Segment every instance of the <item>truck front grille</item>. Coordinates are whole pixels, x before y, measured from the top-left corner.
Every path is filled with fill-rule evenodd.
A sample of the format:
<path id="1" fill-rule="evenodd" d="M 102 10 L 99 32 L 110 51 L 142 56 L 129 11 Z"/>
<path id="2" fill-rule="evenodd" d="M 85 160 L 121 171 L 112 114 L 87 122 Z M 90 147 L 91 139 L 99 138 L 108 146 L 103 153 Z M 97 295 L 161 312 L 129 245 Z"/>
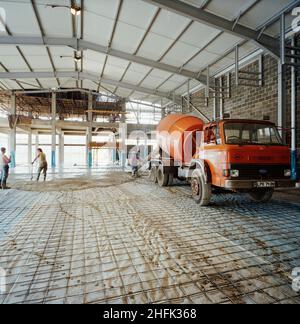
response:
<path id="1" fill-rule="evenodd" d="M 236 164 L 232 164 L 231 167 L 232 170 L 239 170 L 239 179 L 243 180 L 244 179 L 252 179 L 256 180 L 263 179 L 286 179 L 284 176 L 284 170 L 289 169 L 290 169 L 290 165 L 262 165 Z"/>

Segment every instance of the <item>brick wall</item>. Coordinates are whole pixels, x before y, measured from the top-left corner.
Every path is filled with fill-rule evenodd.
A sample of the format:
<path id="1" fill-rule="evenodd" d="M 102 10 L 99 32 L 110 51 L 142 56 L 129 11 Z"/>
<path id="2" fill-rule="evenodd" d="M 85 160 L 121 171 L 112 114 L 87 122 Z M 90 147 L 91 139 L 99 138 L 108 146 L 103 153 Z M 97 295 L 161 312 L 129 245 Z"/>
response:
<path id="1" fill-rule="evenodd" d="M 235 84 L 235 74 L 231 72 L 231 97 L 224 100 L 224 113 L 229 113 L 231 118 L 252 119 L 262 120 L 264 116 L 269 116 L 271 121 L 277 123 L 278 91 L 278 76 L 277 61 L 267 54 L 263 59 L 264 71 L 264 83 L 263 87 L 251 87 L 239 85 L 238 88 Z M 214 104 L 214 99 L 210 99 L 206 107 L 204 98 L 205 94 L 205 90 L 201 90 L 192 96 L 192 103 L 208 117 L 213 120 Z M 291 109 L 290 98 L 291 88 L 289 68 L 288 67 L 287 78 L 287 127 L 290 128 L 290 115 Z M 298 122 L 297 129 L 299 129 L 300 121 L 300 74 L 298 77 L 297 98 L 298 116 L 297 114 Z M 253 72 L 258 72 L 258 62 L 256 61 L 241 69 L 244 71 Z M 220 100 L 216 98 L 217 110 L 219 115 Z M 227 87 L 227 78 L 223 77 L 223 86 Z M 300 150 L 300 131 L 298 131 L 298 146 Z M 249 81 L 241 81 L 245 83 Z"/>

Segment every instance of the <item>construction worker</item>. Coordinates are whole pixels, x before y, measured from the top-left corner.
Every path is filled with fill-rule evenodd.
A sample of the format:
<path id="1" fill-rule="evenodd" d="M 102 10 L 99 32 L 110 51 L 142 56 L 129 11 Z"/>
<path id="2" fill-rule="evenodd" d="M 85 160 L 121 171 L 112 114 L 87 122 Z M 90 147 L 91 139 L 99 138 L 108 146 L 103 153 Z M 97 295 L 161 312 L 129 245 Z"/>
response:
<path id="1" fill-rule="evenodd" d="M 130 163 L 132 167 L 132 175 L 133 177 L 137 177 L 138 176 L 138 172 L 140 161 L 140 151 L 138 150 L 139 151 L 132 152 L 131 155 Z"/>
<path id="2" fill-rule="evenodd" d="M 8 158 L 6 155 L 6 148 L 2 147 L 1 150 L 0 162 L 1 178 L 1 187 L 3 190 L 11 188 L 7 187 L 7 181 L 9 174 L 9 163 L 11 162 L 11 158 Z"/>
<path id="3" fill-rule="evenodd" d="M 37 181 L 39 181 L 41 173 L 43 172 L 44 177 L 44 181 L 46 181 L 48 167 L 47 158 L 46 160 L 46 155 L 40 147 L 37 151 L 37 155 L 33 162 L 31 163 L 34 164 L 37 160 L 39 161 L 39 165 L 38 172 Z"/>

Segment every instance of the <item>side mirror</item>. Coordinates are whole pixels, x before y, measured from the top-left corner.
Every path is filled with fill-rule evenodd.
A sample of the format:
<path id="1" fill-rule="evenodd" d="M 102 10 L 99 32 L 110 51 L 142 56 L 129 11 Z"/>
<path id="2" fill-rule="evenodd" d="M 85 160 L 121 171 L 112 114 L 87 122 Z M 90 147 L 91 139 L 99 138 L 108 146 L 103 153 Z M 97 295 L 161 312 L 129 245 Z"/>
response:
<path id="1" fill-rule="evenodd" d="M 210 143 L 210 134 L 209 130 L 206 130 L 204 134 L 204 141 L 207 145 L 208 144 Z"/>
<path id="2" fill-rule="evenodd" d="M 209 143 L 215 142 L 215 144 L 217 144 L 216 137 L 214 132 L 212 128 L 208 129 L 205 132 L 205 137 L 204 137 L 206 145 L 207 144 L 211 144 Z"/>

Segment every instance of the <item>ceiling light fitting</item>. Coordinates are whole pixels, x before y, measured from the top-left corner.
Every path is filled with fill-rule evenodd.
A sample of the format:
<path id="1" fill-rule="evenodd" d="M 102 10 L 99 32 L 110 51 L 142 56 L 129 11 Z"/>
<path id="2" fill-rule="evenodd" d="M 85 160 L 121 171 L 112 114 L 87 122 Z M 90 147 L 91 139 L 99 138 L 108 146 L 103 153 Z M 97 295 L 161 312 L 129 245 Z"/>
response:
<path id="1" fill-rule="evenodd" d="M 70 9 L 72 15 L 77 16 L 79 16 L 80 15 L 82 11 L 81 7 L 80 7 L 76 5 L 69 7 L 71 6 L 59 5 L 54 5 L 46 4 L 46 7 L 57 8 L 66 8 Z"/>
<path id="2" fill-rule="evenodd" d="M 69 9 L 71 10 L 71 14 L 75 16 L 79 16 L 81 13 L 81 8 L 77 6 L 73 6 Z"/>

